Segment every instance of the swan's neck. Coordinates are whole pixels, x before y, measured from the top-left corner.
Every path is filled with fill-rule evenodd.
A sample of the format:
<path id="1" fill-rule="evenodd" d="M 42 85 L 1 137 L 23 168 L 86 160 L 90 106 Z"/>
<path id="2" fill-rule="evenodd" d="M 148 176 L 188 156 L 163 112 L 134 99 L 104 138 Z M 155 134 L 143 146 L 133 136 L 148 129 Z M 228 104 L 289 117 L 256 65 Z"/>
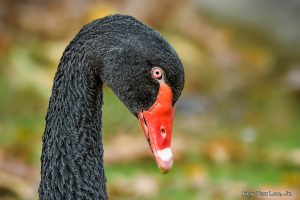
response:
<path id="1" fill-rule="evenodd" d="M 70 51 L 66 50 L 62 58 L 55 77 L 52 93 L 46 118 L 46 126 L 43 138 L 41 181 L 39 191 L 40 199 L 46 200 L 55 199 L 107 199 L 105 184 L 105 178 L 103 164 L 103 150 L 101 130 L 102 82 L 85 59 L 83 52 L 75 54 Z"/>

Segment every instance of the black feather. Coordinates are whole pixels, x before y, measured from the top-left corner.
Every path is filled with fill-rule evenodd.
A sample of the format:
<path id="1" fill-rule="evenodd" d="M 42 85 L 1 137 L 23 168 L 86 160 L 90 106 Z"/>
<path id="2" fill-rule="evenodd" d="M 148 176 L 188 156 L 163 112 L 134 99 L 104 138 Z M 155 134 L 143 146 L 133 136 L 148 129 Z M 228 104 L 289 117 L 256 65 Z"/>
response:
<path id="1" fill-rule="evenodd" d="M 46 119 L 46 126 L 43 138 L 43 146 L 41 160 L 41 180 L 39 190 L 39 196 L 41 200 L 107 199 L 106 186 L 103 163 L 103 152 L 101 122 L 102 113 L 101 108 L 103 103 L 102 90 L 103 83 L 108 85 L 133 114 L 150 107 L 155 100 L 159 84 L 151 76 L 151 67 L 158 66 L 165 70 L 167 82 L 173 90 L 174 96 L 173 103 L 176 102 L 182 91 L 184 82 L 184 74 L 182 65 L 175 51 L 160 34 L 130 16 L 118 15 L 112 15 L 92 22 L 83 27 L 66 48 L 61 59 L 55 76 Z"/>

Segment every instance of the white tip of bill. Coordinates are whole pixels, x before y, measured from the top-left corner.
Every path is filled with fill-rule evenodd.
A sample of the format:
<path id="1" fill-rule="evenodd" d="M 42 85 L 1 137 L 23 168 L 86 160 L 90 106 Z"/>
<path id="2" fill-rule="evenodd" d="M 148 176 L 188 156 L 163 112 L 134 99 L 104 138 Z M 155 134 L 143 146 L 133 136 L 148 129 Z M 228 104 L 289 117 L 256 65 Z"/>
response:
<path id="1" fill-rule="evenodd" d="M 172 152 L 170 148 L 168 148 L 161 150 L 157 150 L 156 153 L 159 158 L 163 161 L 168 161 L 173 158 Z"/>
<path id="2" fill-rule="evenodd" d="M 173 156 L 172 152 L 170 148 L 168 148 L 161 150 L 157 150 L 156 153 L 156 158 L 157 164 L 163 173 L 165 173 L 169 171 L 172 167 L 173 163 Z"/>

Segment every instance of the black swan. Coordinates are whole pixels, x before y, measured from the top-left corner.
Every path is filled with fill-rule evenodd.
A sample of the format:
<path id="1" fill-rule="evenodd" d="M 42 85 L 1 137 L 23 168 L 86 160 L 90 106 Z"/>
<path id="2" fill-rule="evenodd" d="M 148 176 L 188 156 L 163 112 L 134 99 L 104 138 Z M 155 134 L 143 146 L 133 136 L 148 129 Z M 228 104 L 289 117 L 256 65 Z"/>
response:
<path id="1" fill-rule="evenodd" d="M 182 64 L 176 52 L 160 34 L 132 17 L 123 15 L 112 15 L 94 21 L 84 26 L 66 48 L 59 63 L 55 77 L 46 118 L 46 125 L 43 137 L 43 143 L 41 159 L 41 180 L 39 190 L 39 198 L 43 200 L 107 199 L 106 180 L 104 173 L 103 160 L 102 130 L 102 114 L 101 109 L 103 102 L 102 87 L 104 83 L 109 86 L 132 114 L 139 118 L 157 164 L 162 172 L 166 172 L 172 167 L 173 159 L 170 147 L 174 109 L 174 105 L 183 90 L 184 80 L 184 72 Z"/>

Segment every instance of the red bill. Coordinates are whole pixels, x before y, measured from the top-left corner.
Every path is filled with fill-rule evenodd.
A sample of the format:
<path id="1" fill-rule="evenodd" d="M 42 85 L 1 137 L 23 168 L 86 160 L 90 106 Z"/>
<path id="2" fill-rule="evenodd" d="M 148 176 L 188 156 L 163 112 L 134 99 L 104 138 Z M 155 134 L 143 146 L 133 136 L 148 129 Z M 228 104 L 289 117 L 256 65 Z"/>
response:
<path id="1" fill-rule="evenodd" d="M 174 115 L 174 109 L 172 105 L 172 100 L 173 96 L 172 91 L 168 85 L 164 83 L 160 83 L 160 87 L 157 96 L 156 100 L 152 106 L 148 110 L 144 110 L 138 113 L 138 116 L 143 128 L 146 137 L 149 143 L 151 149 L 155 157 L 156 162 L 162 173 L 166 173 L 172 168 L 173 162 L 173 157 L 171 149 L 171 145 L 172 127 Z"/>

